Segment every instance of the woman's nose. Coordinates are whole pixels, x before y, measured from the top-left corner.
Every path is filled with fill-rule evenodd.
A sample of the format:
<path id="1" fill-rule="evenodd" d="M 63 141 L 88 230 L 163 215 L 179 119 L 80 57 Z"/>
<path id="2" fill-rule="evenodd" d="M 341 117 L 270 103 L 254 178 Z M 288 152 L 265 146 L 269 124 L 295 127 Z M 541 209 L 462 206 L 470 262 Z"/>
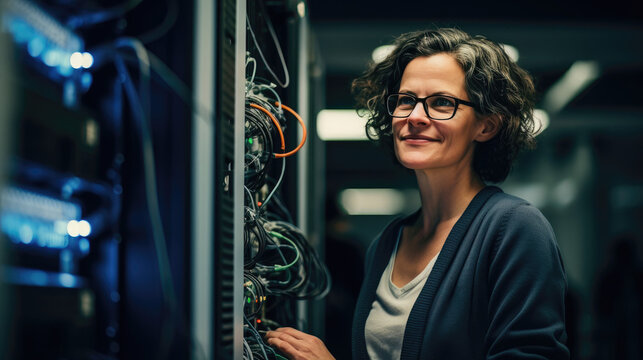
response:
<path id="1" fill-rule="evenodd" d="M 410 124 L 414 126 L 425 126 L 429 124 L 430 120 L 427 115 L 425 110 L 421 102 L 418 102 L 413 110 L 407 119 Z"/>

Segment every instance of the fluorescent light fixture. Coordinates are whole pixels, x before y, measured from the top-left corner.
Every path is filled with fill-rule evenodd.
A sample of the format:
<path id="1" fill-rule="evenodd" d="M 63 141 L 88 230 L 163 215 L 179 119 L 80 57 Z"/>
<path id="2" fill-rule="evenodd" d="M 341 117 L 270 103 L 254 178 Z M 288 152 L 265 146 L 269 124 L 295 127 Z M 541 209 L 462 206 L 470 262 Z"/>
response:
<path id="1" fill-rule="evenodd" d="M 548 127 L 550 123 L 550 119 L 548 114 L 545 110 L 541 109 L 534 109 L 534 111 L 533 115 L 536 127 L 536 132 L 535 134 L 536 136 L 542 133 Z"/>
<path id="2" fill-rule="evenodd" d="M 382 45 L 384 46 L 380 46 L 373 50 L 372 55 L 372 60 L 377 63 L 382 61 L 383 60 L 393 51 L 394 47 L 393 45 Z"/>
<path id="3" fill-rule="evenodd" d="M 573 180 L 568 178 L 561 181 L 553 188 L 552 193 L 552 201 L 562 208 L 569 206 L 575 199 L 578 193 L 578 187 L 577 183 Z"/>
<path id="4" fill-rule="evenodd" d="M 297 11 L 300 18 L 304 18 L 306 13 L 306 9 L 305 4 L 303 1 L 299 1 L 297 5 Z"/>
<path id="5" fill-rule="evenodd" d="M 544 97 L 544 107 L 550 113 L 556 113 L 560 111 L 571 101 L 589 85 L 600 76 L 600 68 L 598 62 L 594 61 L 576 61 L 567 71 L 547 92 Z"/>
<path id="6" fill-rule="evenodd" d="M 500 44 L 501 46 L 513 62 L 518 62 L 519 58 L 519 52 L 517 48 L 511 45 L 505 44 Z"/>
<path id="7" fill-rule="evenodd" d="M 548 197 L 549 191 L 548 187 L 544 184 L 540 183 L 528 183 L 526 184 L 506 185 L 502 188 L 508 193 L 510 193 L 524 199 L 530 203 L 537 208 L 542 208 L 548 204 Z"/>
<path id="8" fill-rule="evenodd" d="M 402 213 L 405 209 L 405 202 L 406 198 L 404 192 L 396 189 L 384 188 L 359 189 L 353 188 L 351 189 L 346 189 L 340 192 L 339 199 L 340 204 L 346 211 L 350 215 L 394 215 Z"/>
<path id="9" fill-rule="evenodd" d="M 324 109 L 318 113 L 316 122 L 317 128 L 317 133 L 320 139 L 327 141 L 359 141 L 368 140 L 365 130 L 366 119 L 358 116 L 357 112 L 353 110 Z"/>

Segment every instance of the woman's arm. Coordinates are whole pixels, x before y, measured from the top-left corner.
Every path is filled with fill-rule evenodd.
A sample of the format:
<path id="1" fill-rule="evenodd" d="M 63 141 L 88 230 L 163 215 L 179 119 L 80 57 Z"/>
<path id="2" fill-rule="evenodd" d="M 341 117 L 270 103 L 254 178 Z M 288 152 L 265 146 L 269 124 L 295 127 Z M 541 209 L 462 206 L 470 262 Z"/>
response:
<path id="1" fill-rule="evenodd" d="M 489 283 L 491 291 L 489 302 L 489 326 L 486 338 L 487 359 L 569 359 L 569 352 L 565 344 L 566 338 L 564 318 L 564 300 L 566 289 L 566 276 L 553 231 L 544 216 L 533 206 L 522 205 L 510 210 L 505 216 L 503 224 L 497 237 L 489 271 Z"/>

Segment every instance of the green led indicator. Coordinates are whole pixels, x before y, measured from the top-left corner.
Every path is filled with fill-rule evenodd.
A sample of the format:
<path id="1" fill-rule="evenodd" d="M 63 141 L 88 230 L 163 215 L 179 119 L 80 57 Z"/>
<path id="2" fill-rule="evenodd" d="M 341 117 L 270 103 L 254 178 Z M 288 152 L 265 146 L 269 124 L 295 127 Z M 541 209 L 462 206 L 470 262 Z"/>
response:
<path id="1" fill-rule="evenodd" d="M 249 298 L 247 298 L 247 302 L 250 304 L 251 303 L 251 299 Z"/>
<path id="2" fill-rule="evenodd" d="M 253 143 L 253 139 L 252 138 L 248 138 L 248 143 L 252 145 Z"/>

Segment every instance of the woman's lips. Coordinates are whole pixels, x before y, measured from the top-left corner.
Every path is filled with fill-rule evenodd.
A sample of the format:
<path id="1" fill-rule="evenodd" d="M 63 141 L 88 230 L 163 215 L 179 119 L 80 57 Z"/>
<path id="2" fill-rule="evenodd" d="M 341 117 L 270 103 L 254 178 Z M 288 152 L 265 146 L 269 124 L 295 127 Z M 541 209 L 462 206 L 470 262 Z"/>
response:
<path id="1" fill-rule="evenodd" d="M 420 135 L 408 135 L 406 136 L 402 136 L 401 139 L 403 142 L 411 144 L 424 144 L 428 142 L 437 142 L 440 140 L 426 136 Z"/>

